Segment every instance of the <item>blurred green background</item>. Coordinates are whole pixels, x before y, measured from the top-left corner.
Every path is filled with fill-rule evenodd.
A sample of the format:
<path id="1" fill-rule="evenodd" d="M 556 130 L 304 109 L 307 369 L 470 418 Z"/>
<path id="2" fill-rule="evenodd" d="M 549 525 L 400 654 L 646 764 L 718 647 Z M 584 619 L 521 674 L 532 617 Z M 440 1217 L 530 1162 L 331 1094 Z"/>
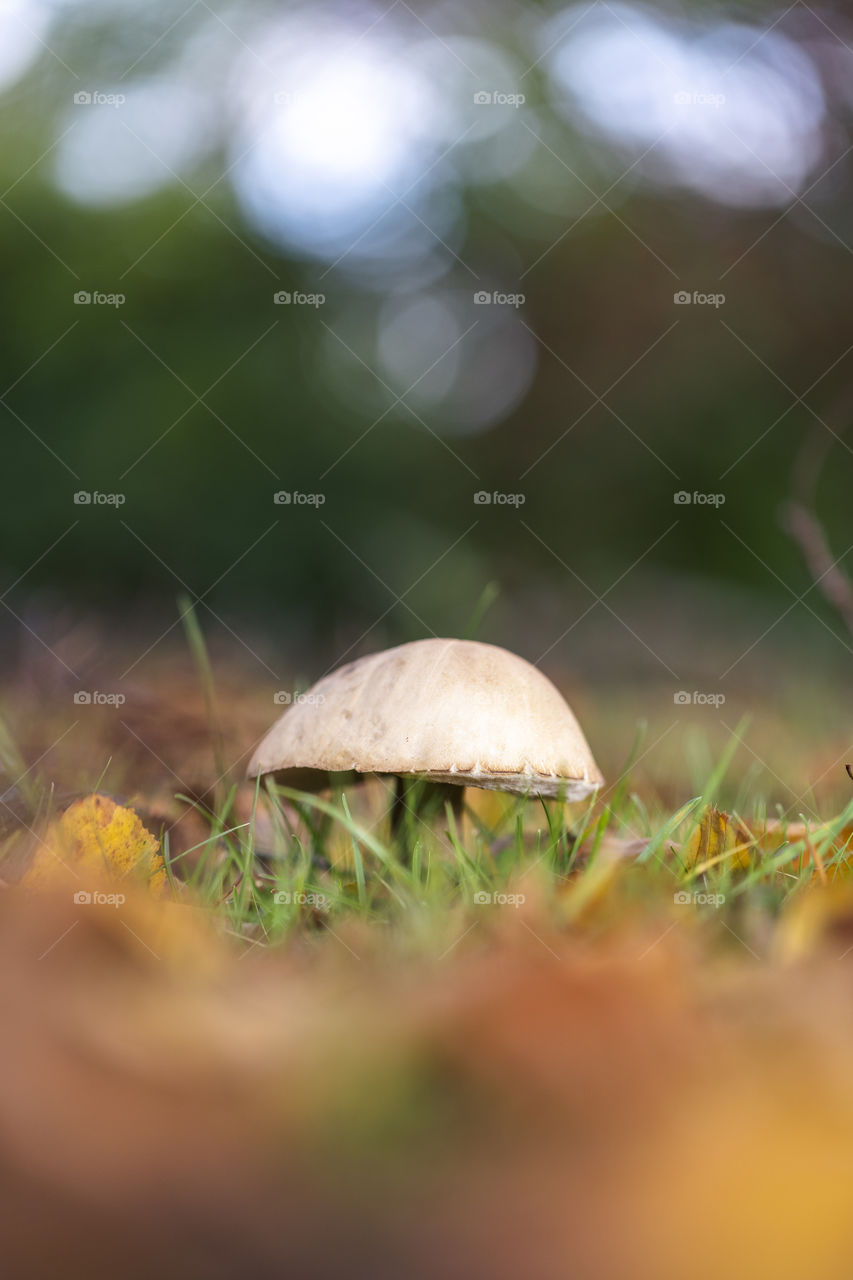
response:
<path id="1" fill-rule="evenodd" d="M 853 366 L 850 125 L 853 102 L 853 16 L 836 4 L 567 4 L 149 3 L 8 0 L 0 8 L 0 255 L 5 303 L 2 348 L 4 487 L 0 518 L 5 619 L 29 619 L 34 600 L 131 615 L 173 610 L 177 591 L 204 598 L 228 627 L 248 617 L 281 619 L 306 641 L 338 646 L 464 630 L 488 582 L 500 585 L 501 635 L 532 627 L 531 658 L 583 635 L 588 608 L 643 662 L 667 676 L 655 629 L 741 624 L 751 608 L 776 619 L 813 581 L 779 519 L 810 432 L 831 443 L 816 495 L 835 556 L 846 551 L 851 467 L 847 390 Z M 847 660 L 828 632 L 842 627 L 814 588 L 775 632 Z M 121 496 L 121 502 L 74 503 L 77 493 Z M 736 637 L 732 659 L 761 631 L 759 625 Z M 595 631 L 598 660 L 615 660 Z"/>

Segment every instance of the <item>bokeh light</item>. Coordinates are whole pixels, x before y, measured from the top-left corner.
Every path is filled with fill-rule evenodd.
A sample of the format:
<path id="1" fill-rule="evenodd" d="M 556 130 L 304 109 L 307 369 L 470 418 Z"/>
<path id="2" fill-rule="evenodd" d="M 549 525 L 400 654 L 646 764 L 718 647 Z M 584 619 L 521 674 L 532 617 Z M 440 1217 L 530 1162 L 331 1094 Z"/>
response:
<path id="1" fill-rule="evenodd" d="M 562 114 L 576 124 L 579 114 L 592 136 L 606 139 L 653 179 L 693 189 L 712 199 L 735 205 L 775 205 L 789 203 L 821 156 L 825 104 L 819 77 L 807 53 L 775 30 L 733 22 L 693 24 L 663 18 L 626 5 L 604 6 L 568 11 L 545 31 L 550 41 L 568 20 L 569 33 L 546 58 Z"/>
<path id="2" fill-rule="evenodd" d="M 408 63 L 398 38 L 365 36 L 328 21 L 301 15 L 281 22 L 259 36 L 256 47 L 263 49 L 263 66 L 248 52 L 239 59 L 232 74 L 238 108 L 231 157 L 235 190 L 250 220 L 274 243 L 321 257 L 337 257 L 365 239 L 381 219 L 383 243 L 394 236 L 404 211 L 396 202 L 427 168 L 437 145 L 435 122 L 442 112 L 441 102 L 428 80 Z"/>
<path id="3" fill-rule="evenodd" d="M 0 91 L 13 84 L 24 74 L 44 49 L 44 38 L 48 31 L 50 20 L 50 11 L 45 5 L 29 0 L 0 0 Z"/>
<path id="4" fill-rule="evenodd" d="M 162 77 L 92 90 L 79 90 L 65 120 L 65 133 L 56 149 L 55 176 L 60 189 L 77 202 L 95 206 L 118 205 L 140 199 L 176 182 L 184 181 L 187 170 L 201 157 L 213 141 L 205 98 L 193 88 Z"/>

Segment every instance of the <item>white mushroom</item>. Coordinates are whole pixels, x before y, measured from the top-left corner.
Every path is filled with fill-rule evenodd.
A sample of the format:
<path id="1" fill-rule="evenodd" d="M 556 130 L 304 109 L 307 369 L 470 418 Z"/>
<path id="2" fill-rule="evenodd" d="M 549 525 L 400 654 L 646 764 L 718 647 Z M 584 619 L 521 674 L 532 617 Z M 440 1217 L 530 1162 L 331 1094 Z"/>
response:
<path id="1" fill-rule="evenodd" d="M 575 716 L 552 683 L 531 663 L 499 647 L 471 641 L 427 638 L 350 662 L 322 679 L 288 709 L 261 742 L 248 768 L 249 777 L 292 770 L 348 771 L 419 776 L 438 782 L 580 801 L 604 783 Z"/>

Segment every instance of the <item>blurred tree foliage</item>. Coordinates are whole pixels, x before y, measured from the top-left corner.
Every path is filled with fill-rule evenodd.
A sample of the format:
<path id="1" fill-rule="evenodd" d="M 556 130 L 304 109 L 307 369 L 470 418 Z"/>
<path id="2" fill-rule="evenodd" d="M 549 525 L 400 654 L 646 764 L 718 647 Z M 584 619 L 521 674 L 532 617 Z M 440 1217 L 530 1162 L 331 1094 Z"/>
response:
<path id="1" fill-rule="evenodd" d="M 52 180 L 52 150 L 74 83 L 48 51 L 0 100 L 0 256 L 6 315 L 2 339 L 4 491 L 0 512 L 3 590 L 25 572 L 28 589 L 42 583 L 118 609 L 128 597 L 173 596 L 182 584 L 214 601 L 273 607 L 323 626 L 344 615 L 373 617 L 389 606 L 403 635 L 459 625 L 459 600 L 474 602 L 484 582 L 497 576 L 509 592 L 527 580 L 566 581 L 560 558 L 601 590 L 648 550 L 645 570 L 706 575 L 786 595 L 762 560 L 798 591 L 809 581 L 778 520 L 797 450 L 816 412 L 842 437 L 847 429 L 851 285 L 849 167 L 845 161 L 810 198 L 834 235 L 792 198 L 789 210 L 726 207 L 694 195 L 631 182 L 566 235 L 523 280 L 523 321 L 536 336 L 537 369 L 530 390 L 505 419 L 478 433 L 443 436 L 442 411 L 418 409 L 433 436 L 400 403 L 367 430 L 394 397 L 367 377 L 380 409 L 342 396 L 328 364 L 329 327 L 353 311 L 370 330 L 381 301 L 344 263 L 317 285 L 326 265 L 283 253 L 249 226 L 226 181 L 199 204 L 181 182 L 121 207 L 91 208 L 60 195 Z M 577 216 L 522 209 L 507 183 L 468 186 L 457 253 L 484 279 L 509 288 Z M 129 11 L 59 28 L 51 45 L 89 81 L 107 83 L 112 66 L 126 65 L 169 24 Z M 843 552 L 852 462 L 848 443 L 838 443 L 820 486 L 822 515 Z M 606 187 L 577 136 L 538 102 L 536 125 L 598 192 Z M 511 46 L 518 11 L 492 6 L 464 19 Z M 321 288 L 329 299 L 322 313 L 273 305 L 274 290 Z M 230 161 L 221 153 L 208 155 L 184 180 L 198 194 L 217 181 Z M 678 308 L 672 295 L 677 288 L 724 291 L 725 306 Z M 124 292 L 122 307 L 74 305 L 76 290 Z M 724 493 L 723 508 L 675 505 L 676 490 Z M 124 493 L 121 508 L 74 505 L 76 490 Z M 525 493 L 522 508 L 473 503 L 479 489 Z M 278 489 L 324 493 L 322 507 L 274 504 Z M 152 55 L 161 66 L 187 34 L 180 24 Z M 471 277 L 454 265 L 453 286 L 471 292 Z M 423 575 L 401 608 L 394 600 Z M 656 253 L 672 264 L 678 278 L 661 269 Z"/>

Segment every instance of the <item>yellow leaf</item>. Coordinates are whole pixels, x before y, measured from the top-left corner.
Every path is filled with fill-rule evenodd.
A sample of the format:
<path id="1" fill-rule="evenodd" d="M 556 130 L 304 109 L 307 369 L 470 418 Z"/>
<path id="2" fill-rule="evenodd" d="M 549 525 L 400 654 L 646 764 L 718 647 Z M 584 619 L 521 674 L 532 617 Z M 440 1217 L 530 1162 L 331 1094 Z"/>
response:
<path id="1" fill-rule="evenodd" d="M 699 823 L 680 850 L 685 867 L 705 868 L 714 865 L 724 865 L 742 868 L 749 868 L 749 847 L 752 843 L 752 838 L 736 819 L 710 804 L 704 812 Z"/>
<path id="2" fill-rule="evenodd" d="M 37 847 L 31 864 L 22 882 L 28 887 L 51 888 L 72 882 L 78 887 L 87 881 L 119 880 L 134 876 L 147 885 L 152 893 L 162 894 L 167 886 L 167 878 L 158 840 L 144 826 L 134 810 L 119 806 L 106 796 L 94 794 L 77 801 L 49 824 Z"/>

